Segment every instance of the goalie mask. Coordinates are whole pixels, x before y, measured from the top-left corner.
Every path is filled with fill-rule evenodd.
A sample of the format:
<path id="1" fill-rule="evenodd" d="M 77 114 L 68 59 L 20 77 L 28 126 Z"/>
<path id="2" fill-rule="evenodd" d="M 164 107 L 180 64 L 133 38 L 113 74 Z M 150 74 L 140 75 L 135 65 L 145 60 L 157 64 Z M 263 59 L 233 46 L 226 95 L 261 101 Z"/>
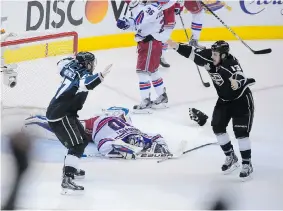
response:
<path id="1" fill-rule="evenodd" d="M 119 107 L 113 106 L 115 107 L 111 107 L 105 110 L 104 111 L 105 115 L 107 116 L 111 116 L 111 115 L 113 116 L 122 118 L 124 121 L 130 124 L 132 124 L 131 118 L 130 115 L 129 109 L 121 107 Z"/>

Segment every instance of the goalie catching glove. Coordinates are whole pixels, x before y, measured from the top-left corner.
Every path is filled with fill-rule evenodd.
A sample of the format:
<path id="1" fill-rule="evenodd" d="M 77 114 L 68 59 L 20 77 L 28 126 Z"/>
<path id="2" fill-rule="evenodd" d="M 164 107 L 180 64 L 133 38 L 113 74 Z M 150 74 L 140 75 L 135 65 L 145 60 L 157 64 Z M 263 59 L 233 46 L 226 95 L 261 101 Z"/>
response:
<path id="1" fill-rule="evenodd" d="M 207 123 L 208 116 L 199 110 L 198 110 L 194 108 L 190 108 L 189 111 L 190 119 L 196 122 L 201 126 L 205 125 L 206 121 Z"/>

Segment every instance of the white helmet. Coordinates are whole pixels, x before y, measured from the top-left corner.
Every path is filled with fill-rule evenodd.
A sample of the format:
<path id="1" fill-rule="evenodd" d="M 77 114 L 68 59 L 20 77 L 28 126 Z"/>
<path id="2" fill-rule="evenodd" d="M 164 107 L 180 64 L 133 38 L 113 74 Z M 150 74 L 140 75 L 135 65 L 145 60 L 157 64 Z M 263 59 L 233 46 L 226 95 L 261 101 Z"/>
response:
<path id="1" fill-rule="evenodd" d="M 128 108 L 120 107 L 112 106 L 114 107 L 107 108 L 109 109 L 104 110 L 104 112 L 106 116 L 111 116 L 109 115 L 122 118 L 124 121 L 130 124 L 132 124 L 132 123 L 129 110 Z"/>

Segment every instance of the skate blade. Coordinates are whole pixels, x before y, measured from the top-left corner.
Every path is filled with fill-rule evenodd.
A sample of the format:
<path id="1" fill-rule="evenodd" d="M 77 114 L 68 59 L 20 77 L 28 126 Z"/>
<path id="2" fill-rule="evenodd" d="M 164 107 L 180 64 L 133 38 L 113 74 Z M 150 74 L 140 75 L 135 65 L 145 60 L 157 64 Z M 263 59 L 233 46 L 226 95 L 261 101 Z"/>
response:
<path id="1" fill-rule="evenodd" d="M 165 68 L 170 68 L 170 65 L 165 64 L 161 64 L 160 62 L 160 67 Z"/>
<path id="2" fill-rule="evenodd" d="M 231 168 L 223 172 L 224 175 L 227 175 L 231 173 L 236 170 L 236 169 L 240 167 L 240 164 L 238 163 L 236 163 L 232 165 Z"/>
<path id="3" fill-rule="evenodd" d="M 246 182 L 250 180 L 252 180 L 253 177 L 251 172 L 250 175 L 246 177 L 240 177 L 240 178 L 242 182 Z"/>
<path id="4" fill-rule="evenodd" d="M 61 193 L 61 195 L 75 195 L 73 196 L 78 195 L 83 195 L 84 194 L 84 190 L 75 190 L 62 188 Z"/>
<path id="5" fill-rule="evenodd" d="M 74 176 L 74 179 L 80 180 L 85 179 L 85 175 L 81 176 Z"/>
<path id="6" fill-rule="evenodd" d="M 152 109 L 165 109 L 169 108 L 169 107 L 168 103 L 161 103 L 157 105 L 154 104 L 152 105 Z"/>
<path id="7" fill-rule="evenodd" d="M 145 109 L 137 110 L 139 109 L 135 109 L 131 112 L 134 114 L 151 114 L 154 112 L 150 109 Z"/>

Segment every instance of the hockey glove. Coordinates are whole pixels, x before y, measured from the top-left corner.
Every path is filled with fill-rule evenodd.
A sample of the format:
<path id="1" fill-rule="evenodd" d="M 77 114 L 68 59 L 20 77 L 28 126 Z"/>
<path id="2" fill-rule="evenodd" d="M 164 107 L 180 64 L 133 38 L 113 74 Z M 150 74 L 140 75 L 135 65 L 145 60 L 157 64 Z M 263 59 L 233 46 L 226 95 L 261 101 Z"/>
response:
<path id="1" fill-rule="evenodd" d="M 189 110 L 189 114 L 191 119 L 192 120 L 196 122 L 201 126 L 203 126 L 206 122 L 208 118 L 208 116 L 202 112 L 194 108 L 190 108 Z"/>
<path id="2" fill-rule="evenodd" d="M 178 3 L 175 4 L 175 10 L 174 8 L 175 15 L 180 15 L 183 10 L 183 6 L 182 6 Z"/>
<path id="3" fill-rule="evenodd" d="M 234 91 L 235 90 L 239 89 L 241 84 L 240 83 L 240 82 L 234 79 L 229 79 L 231 83 L 231 87 Z"/>
<path id="4" fill-rule="evenodd" d="M 117 21 L 117 27 L 120 29 L 125 30 L 129 28 L 130 26 L 130 22 L 125 18 L 121 19 L 123 20 L 119 19 Z"/>
<path id="5" fill-rule="evenodd" d="M 169 150 L 167 145 L 163 144 L 158 144 L 157 142 L 153 142 L 150 149 L 149 148 L 146 152 L 150 154 L 155 154 L 159 153 L 165 155 L 170 155 L 172 154 Z"/>

